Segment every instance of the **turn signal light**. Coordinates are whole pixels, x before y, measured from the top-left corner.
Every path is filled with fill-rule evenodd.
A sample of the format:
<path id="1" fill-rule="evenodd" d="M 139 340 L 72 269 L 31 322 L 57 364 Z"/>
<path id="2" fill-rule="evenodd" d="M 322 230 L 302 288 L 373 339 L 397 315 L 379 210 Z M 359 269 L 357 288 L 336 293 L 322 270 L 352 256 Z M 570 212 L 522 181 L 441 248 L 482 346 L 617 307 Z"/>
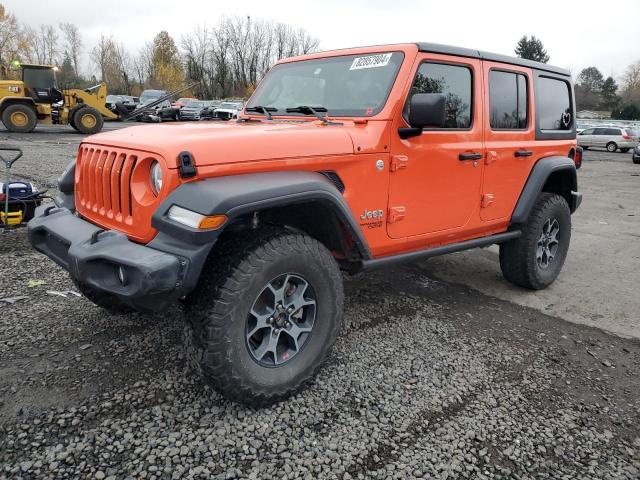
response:
<path id="1" fill-rule="evenodd" d="M 176 205 L 173 205 L 168 212 L 168 217 L 174 221 L 190 227 L 205 230 L 218 228 L 224 224 L 227 219 L 226 215 L 221 214 L 208 216 L 192 211 Z"/>
<path id="2" fill-rule="evenodd" d="M 207 216 L 203 218 L 200 222 L 198 226 L 199 229 L 214 229 L 218 228 L 224 224 L 227 219 L 226 215 L 214 215 L 212 216 Z"/>

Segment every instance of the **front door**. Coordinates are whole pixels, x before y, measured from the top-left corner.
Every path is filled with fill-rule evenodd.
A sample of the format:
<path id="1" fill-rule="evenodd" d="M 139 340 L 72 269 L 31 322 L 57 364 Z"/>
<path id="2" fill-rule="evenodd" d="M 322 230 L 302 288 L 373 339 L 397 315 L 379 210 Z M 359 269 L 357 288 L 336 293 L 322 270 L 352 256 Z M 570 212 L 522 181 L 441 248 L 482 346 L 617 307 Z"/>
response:
<path id="1" fill-rule="evenodd" d="M 412 84 L 407 93 L 407 97 L 415 93 L 441 93 L 446 95 L 446 118 L 444 128 L 425 128 L 421 135 L 402 140 L 395 131 L 397 127 L 406 126 L 408 103 L 397 116 L 391 142 L 391 169 L 387 231 L 390 237 L 399 238 L 448 231 L 464 227 L 477 210 L 480 199 L 480 187 L 484 154 L 482 128 L 482 73 L 480 60 L 432 54 L 423 54 L 416 65 Z"/>

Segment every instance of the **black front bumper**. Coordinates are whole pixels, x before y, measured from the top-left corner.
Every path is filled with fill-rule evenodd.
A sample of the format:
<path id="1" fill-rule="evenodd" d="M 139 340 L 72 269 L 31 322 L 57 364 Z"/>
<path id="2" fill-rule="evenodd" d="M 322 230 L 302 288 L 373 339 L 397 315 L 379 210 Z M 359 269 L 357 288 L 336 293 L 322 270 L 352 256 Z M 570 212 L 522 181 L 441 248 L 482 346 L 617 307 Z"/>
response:
<path id="1" fill-rule="evenodd" d="M 158 310 L 186 294 L 194 285 L 200 270 L 192 257 L 196 252 L 187 250 L 185 256 L 132 242 L 123 233 L 105 230 L 77 216 L 70 209 L 54 207 L 49 204 L 38 208 L 28 227 L 29 238 L 32 245 L 67 270 L 73 279 L 114 295 L 126 303 L 140 310 Z M 124 274 L 124 283 L 119 278 L 119 268 Z"/>

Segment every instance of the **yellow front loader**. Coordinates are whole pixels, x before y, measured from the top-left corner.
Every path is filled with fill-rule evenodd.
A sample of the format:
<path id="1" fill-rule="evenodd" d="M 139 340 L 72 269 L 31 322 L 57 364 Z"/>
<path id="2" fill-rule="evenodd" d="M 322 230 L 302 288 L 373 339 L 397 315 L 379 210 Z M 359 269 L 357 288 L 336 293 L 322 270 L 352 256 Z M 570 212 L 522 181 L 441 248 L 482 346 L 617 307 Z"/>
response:
<path id="1" fill-rule="evenodd" d="M 33 131 L 38 123 L 45 124 L 68 124 L 82 134 L 95 134 L 103 128 L 104 118 L 119 119 L 117 114 L 106 108 L 107 86 L 103 83 L 85 90 L 77 89 L 58 90 L 56 83 L 56 67 L 51 65 L 38 65 L 22 64 L 22 80 L 0 80 L 0 118 L 8 131 L 25 133 Z"/>

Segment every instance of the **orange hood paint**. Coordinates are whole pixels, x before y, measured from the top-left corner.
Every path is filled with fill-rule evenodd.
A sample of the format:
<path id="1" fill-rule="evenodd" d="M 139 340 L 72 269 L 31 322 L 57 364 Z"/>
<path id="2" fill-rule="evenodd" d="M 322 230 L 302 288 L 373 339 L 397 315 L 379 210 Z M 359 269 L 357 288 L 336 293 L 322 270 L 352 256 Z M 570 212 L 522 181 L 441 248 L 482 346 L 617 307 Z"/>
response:
<path id="1" fill-rule="evenodd" d="M 101 133 L 87 138 L 84 143 L 101 145 L 154 153 L 163 157 L 167 162 L 168 168 L 177 168 L 177 158 L 179 153 L 184 150 L 191 152 L 197 166 L 277 159 L 354 154 L 354 147 L 352 139 L 344 126 L 327 126 L 314 121 L 290 122 L 249 122 L 239 123 L 233 121 L 215 123 L 209 122 L 137 126 L 119 130 Z"/>

